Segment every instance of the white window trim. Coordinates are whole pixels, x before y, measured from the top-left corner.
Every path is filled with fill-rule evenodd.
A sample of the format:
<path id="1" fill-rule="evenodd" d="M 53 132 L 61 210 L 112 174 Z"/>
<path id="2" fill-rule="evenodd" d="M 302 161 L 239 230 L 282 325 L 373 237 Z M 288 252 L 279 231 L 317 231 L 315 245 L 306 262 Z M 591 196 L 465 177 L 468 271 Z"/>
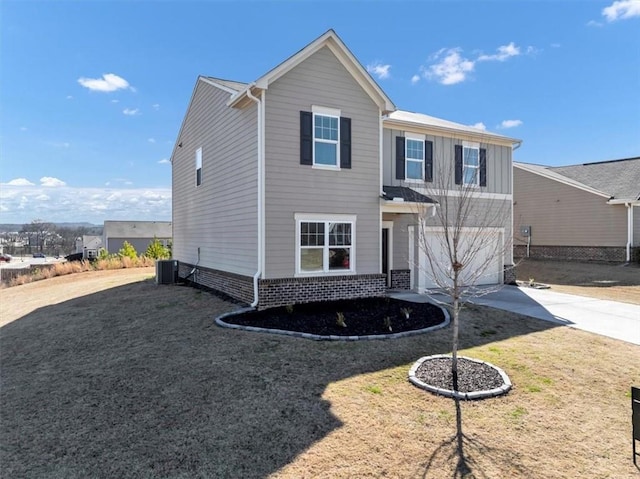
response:
<path id="1" fill-rule="evenodd" d="M 325 107 L 316 105 L 312 105 L 312 138 L 313 142 L 312 147 L 312 168 L 316 169 L 333 170 L 340 170 L 340 124 L 341 110 L 339 109 Z M 318 139 L 315 136 L 315 121 L 316 115 L 337 118 L 338 136 L 337 141 Z M 336 165 L 316 164 L 315 155 L 316 147 L 316 142 L 327 143 L 336 145 Z"/>
<path id="2" fill-rule="evenodd" d="M 201 147 L 196 150 L 195 155 L 195 173 L 196 171 L 195 186 L 197 187 L 201 185 L 202 185 L 202 147 Z M 200 182 L 198 185 L 198 170 L 200 170 Z"/>
<path id="3" fill-rule="evenodd" d="M 295 221 L 295 277 L 332 276 L 336 276 L 350 274 L 355 274 L 356 242 L 356 225 L 357 215 L 329 214 L 295 213 L 294 217 Z M 302 248 L 300 244 L 301 226 L 302 222 L 346 223 L 351 223 L 351 239 L 349 269 L 341 270 L 329 270 L 328 265 L 328 251 L 329 249 L 328 238 L 325 237 L 325 244 L 323 247 L 323 266 L 323 270 L 309 272 L 301 270 L 301 252 Z M 325 236 L 329 233 L 328 228 L 325 228 Z"/>
<path id="4" fill-rule="evenodd" d="M 425 149 L 424 144 L 427 136 L 413 133 L 405 133 L 405 181 L 409 183 L 420 183 L 424 182 Z M 417 161 L 413 159 L 409 159 L 407 154 L 408 144 L 408 140 L 420 141 L 423 145 L 423 152 L 420 171 L 421 171 L 421 178 L 408 178 L 408 161 L 417 162 Z"/>
<path id="5" fill-rule="evenodd" d="M 463 141 L 462 150 L 462 183 L 464 186 L 475 187 L 479 187 L 480 181 L 480 143 L 474 142 Z M 465 149 L 476 149 L 478 152 L 478 166 L 467 166 L 465 162 L 465 155 L 464 153 Z M 476 168 L 475 183 L 469 183 L 465 182 L 465 168 Z"/>

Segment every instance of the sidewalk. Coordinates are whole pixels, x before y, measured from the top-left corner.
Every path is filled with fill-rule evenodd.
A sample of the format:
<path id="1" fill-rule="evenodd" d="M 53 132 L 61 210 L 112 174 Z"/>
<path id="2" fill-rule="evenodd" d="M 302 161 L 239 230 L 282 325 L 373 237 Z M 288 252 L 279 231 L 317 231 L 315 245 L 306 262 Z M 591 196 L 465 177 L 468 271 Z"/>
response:
<path id="1" fill-rule="evenodd" d="M 506 286 L 498 291 L 470 300 L 471 303 L 509 311 L 595 333 L 635 344 L 640 345 L 640 306 L 631 304 L 554 292 L 550 290 L 540 290 L 524 287 Z M 393 297 L 415 300 L 427 300 L 431 297 L 435 301 L 443 302 L 449 300 L 444 294 L 392 293 Z"/>

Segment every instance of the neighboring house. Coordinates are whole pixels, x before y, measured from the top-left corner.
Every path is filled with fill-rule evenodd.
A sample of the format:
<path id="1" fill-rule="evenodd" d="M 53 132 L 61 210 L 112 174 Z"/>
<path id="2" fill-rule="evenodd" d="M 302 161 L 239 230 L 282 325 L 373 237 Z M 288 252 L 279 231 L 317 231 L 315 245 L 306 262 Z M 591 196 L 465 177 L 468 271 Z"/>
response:
<path id="1" fill-rule="evenodd" d="M 143 254 L 151 242 L 156 238 L 161 241 L 164 246 L 168 246 L 172 238 L 172 226 L 171 222 L 152 221 L 105 221 L 103 231 L 102 245 L 109 254 L 114 254 L 119 252 L 125 241 L 131 244 L 135 249 L 138 254 Z"/>
<path id="2" fill-rule="evenodd" d="M 88 235 L 84 235 L 76 239 L 75 253 L 82 253 L 82 259 L 93 259 L 98 257 L 99 251 L 102 247 L 102 237 L 98 236 Z"/>
<path id="3" fill-rule="evenodd" d="M 227 294 L 260 308 L 319 300 L 384 295 L 387 289 L 424 289 L 432 286 L 420 270 L 425 260 L 420 253 L 416 211 L 436 207 L 421 186 L 435 176 L 443 163 L 456 164 L 460 181 L 474 170 L 480 201 L 497 200 L 506 206 L 503 220 L 494 227 L 504 241 L 511 240 L 512 148 L 520 141 L 424 115 L 399 111 L 332 29 L 252 83 L 244 83 L 203 76 L 198 78 L 172 154 L 173 201 L 173 257 L 179 261 L 179 276 Z M 495 259 L 486 282 L 502 282 L 504 268 L 512 265 L 511 247 L 507 255 Z"/>
<path id="4" fill-rule="evenodd" d="M 558 167 L 553 167 L 521 163 L 514 163 L 514 228 L 517 237 L 515 255 L 521 257 L 529 257 L 568 260 L 607 261 L 631 261 L 640 257 L 640 157 Z M 523 228 L 530 227 L 529 237 Z"/>

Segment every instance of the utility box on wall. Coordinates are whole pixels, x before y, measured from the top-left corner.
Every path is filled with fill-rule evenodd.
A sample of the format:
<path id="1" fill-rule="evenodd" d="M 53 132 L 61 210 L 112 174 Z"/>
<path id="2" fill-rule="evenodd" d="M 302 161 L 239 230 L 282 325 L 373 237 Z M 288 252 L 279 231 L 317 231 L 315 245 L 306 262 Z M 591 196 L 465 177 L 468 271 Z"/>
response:
<path id="1" fill-rule="evenodd" d="M 156 284 L 173 284 L 177 282 L 178 270 L 177 260 L 158 260 L 156 263 Z"/>
<path id="2" fill-rule="evenodd" d="M 520 226 L 520 232 L 521 236 L 526 237 L 530 237 L 531 235 L 531 226 Z"/>

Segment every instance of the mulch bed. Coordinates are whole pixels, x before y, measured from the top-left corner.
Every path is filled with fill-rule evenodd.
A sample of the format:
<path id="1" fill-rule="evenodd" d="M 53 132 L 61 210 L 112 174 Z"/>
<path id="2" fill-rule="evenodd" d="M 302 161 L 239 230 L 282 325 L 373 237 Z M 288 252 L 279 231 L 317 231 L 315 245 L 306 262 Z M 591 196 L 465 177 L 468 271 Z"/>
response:
<path id="1" fill-rule="evenodd" d="M 487 364 L 470 361 L 464 358 L 458 358 L 458 387 L 457 391 L 464 393 L 488 390 L 501 387 L 504 383 L 503 379 L 499 373 L 493 368 Z M 415 376 L 426 384 L 451 391 L 454 390 L 452 373 L 451 369 L 452 361 L 450 358 L 433 358 L 425 361 L 417 368 Z"/>
<path id="2" fill-rule="evenodd" d="M 378 335 L 418 330 L 441 324 L 446 320 L 441 308 L 428 303 L 414 303 L 386 297 L 358 299 L 297 304 L 292 307 L 281 307 L 258 311 L 251 311 L 223 318 L 225 322 L 239 325 L 308 333 L 319 335 L 353 336 Z M 337 313 L 343 313 L 346 327 L 338 326 Z M 402 311 L 405 307 L 411 310 L 408 320 Z"/>

